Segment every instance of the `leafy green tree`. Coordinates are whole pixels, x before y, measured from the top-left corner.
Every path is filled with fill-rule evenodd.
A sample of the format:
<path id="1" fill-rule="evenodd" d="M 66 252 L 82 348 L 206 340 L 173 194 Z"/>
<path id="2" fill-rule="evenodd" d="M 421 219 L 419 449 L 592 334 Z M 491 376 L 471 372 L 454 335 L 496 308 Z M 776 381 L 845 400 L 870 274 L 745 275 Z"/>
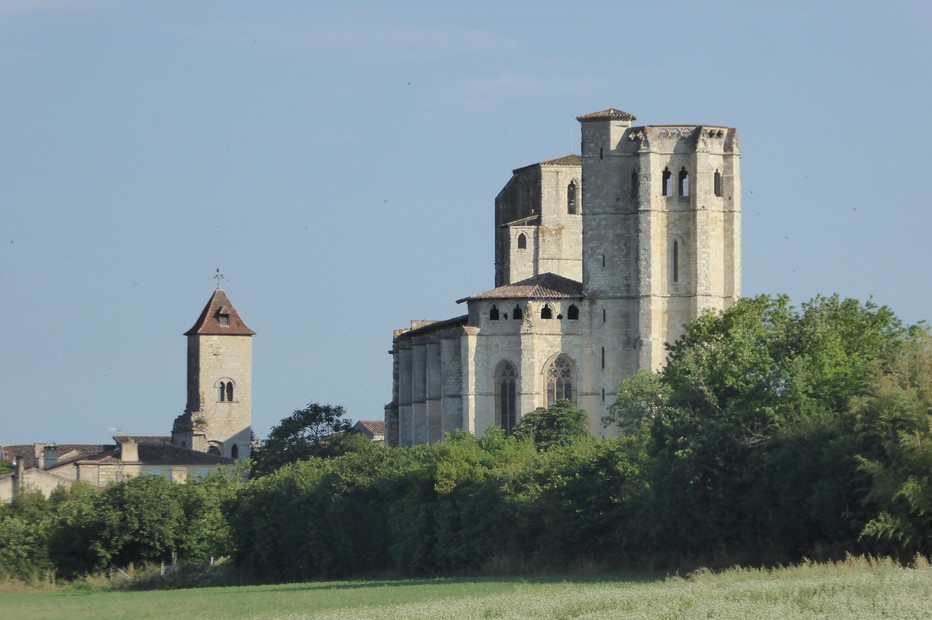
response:
<path id="1" fill-rule="evenodd" d="M 573 406 L 569 400 L 563 399 L 557 401 L 548 408 L 539 407 L 534 411 L 524 415 L 515 427 L 513 433 L 514 437 L 520 440 L 528 439 L 534 442 L 538 449 L 544 451 L 559 445 L 564 445 L 585 438 L 589 437 L 587 413 Z"/>
<path id="2" fill-rule="evenodd" d="M 305 408 L 296 410 L 272 429 L 264 445 L 253 451 L 252 475 L 257 476 L 267 475 L 285 464 L 309 458 L 313 456 L 332 456 L 344 453 L 357 445 L 349 437 L 354 434 L 351 429 L 353 422 L 345 417 L 345 411 L 342 406 L 324 405 L 310 402 Z"/>

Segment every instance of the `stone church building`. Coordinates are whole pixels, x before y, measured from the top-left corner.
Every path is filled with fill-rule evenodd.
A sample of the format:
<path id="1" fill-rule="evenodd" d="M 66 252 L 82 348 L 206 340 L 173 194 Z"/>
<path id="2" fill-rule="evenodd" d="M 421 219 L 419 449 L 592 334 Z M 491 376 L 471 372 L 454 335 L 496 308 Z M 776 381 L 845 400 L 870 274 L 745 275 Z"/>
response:
<path id="1" fill-rule="evenodd" d="M 682 335 L 683 324 L 707 309 L 724 310 L 740 296 L 741 258 L 740 154 L 736 129 L 722 126 L 681 124 L 634 126 L 634 115 L 612 108 L 578 117 L 582 133 L 582 152 L 516 169 L 495 200 L 495 288 L 459 299 L 468 310 L 463 316 L 441 321 L 412 321 L 410 327 L 393 332 L 393 396 L 385 411 L 386 441 L 397 446 L 431 442 L 458 428 L 480 435 L 495 424 L 510 431 L 523 414 L 565 397 L 588 413 L 591 433 L 606 435 L 600 421 L 613 401 L 619 381 L 641 369 L 659 369 L 666 359 L 665 345 Z"/>

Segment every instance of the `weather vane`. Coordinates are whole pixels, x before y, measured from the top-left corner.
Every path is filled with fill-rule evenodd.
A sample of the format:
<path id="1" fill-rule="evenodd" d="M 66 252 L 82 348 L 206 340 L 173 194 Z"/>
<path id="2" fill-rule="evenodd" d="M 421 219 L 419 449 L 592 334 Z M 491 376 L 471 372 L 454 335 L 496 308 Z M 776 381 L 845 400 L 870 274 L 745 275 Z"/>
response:
<path id="1" fill-rule="evenodd" d="M 217 267 L 215 275 L 212 277 L 217 280 L 217 287 L 219 290 L 220 286 L 221 280 L 225 279 L 223 275 Z"/>

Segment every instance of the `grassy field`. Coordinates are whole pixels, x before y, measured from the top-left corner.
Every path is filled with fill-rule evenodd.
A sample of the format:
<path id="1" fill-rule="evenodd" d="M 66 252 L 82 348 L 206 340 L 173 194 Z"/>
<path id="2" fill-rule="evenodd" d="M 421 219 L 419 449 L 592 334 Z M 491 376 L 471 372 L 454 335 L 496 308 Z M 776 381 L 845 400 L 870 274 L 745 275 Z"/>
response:
<path id="1" fill-rule="evenodd" d="M 73 588 L 49 591 L 0 594 L 0 614 L 3 618 L 32 619 L 126 618 L 309 619 L 506 619 L 709 618 L 723 619 L 772 618 L 895 618 L 912 619 L 932 617 L 932 567 L 904 569 L 885 562 L 874 563 L 858 560 L 837 565 L 807 565 L 770 571 L 735 569 L 719 573 L 701 572 L 684 577 L 586 576 L 417 580 L 313 583 L 266 586 L 137 592 Z"/>

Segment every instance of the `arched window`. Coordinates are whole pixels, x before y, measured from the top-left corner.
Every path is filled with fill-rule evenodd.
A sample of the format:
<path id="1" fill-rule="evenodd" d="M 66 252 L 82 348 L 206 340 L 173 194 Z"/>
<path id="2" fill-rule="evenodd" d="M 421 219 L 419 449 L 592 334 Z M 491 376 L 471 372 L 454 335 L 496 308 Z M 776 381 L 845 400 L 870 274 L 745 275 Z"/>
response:
<path id="1" fill-rule="evenodd" d="M 516 304 L 516 305 L 512 313 L 513 318 L 516 320 L 522 320 L 523 318 L 523 312 L 519 305 Z"/>
<path id="2" fill-rule="evenodd" d="M 216 445 L 211 445 L 208 449 L 208 453 L 220 456 L 221 454 L 220 448 Z"/>
<path id="3" fill-rule="evenodd" d="M 639 179 L 637 170 L 632 170 L 631 177 L 631 187 L 630 194 L 631 198 L 638 198 L 639 183 Z"/>
<path id="4" fill-rule="evenodd" d="M 567 312 L 567 316 L 568 320 L 578 320 L 579 316 L 579 312 L 578 308 L 574 305 L 570 305 Z"/>
<path id="5" fill-rule="evenodd" d="M 496 423 L 504 429 L 506 433 L 510 434 L 516 423 L 516 384 L 517 376 L 514 366 L 509 362 L 505 361 L 500 364 L 495 378 L 496 394 Z"/>
<path id="6" fill-rule="evenodd" d="M 541 313 L 541 319 L 553 319 L 553 313 L 552 309 L 548 303 L 542 308 Z"/>
<path id="7" fill-rule="evenodd" d="M 714 174 L 713 181 L 714 194 L 717 198 L 722 196 L 722 191 L 721 174 L 717 169 Z"/>
<path id="8" fill-rule="evenodd" d="M 527 239 L 525 233 L 518 234 L 517 243 L 517 248 L 522 250 L 527 248 Z"/>
<path id="9" fill-rule="evenodd" d="M 560 354 L 553 361 L 547 369 L 545 374 L 545 378 L 547 395 L 547 407 L 551 406 L 558 400 L 565 399 L 571 401 L 575 406 L 575 387 L 576 380 L 575 371 L 572 364 L 566 355 Z"/>
<path id="10" fill-rule="evenodd" d="M 678 180 L 678 190 L 679 196 L 685 197 L 689 196 L 689 176 L 684 166 L 679 173 Z"/>
<path id="11" fill-rule="evenodd" d="M 234 395 L 234 385 L 232 381 L 228 381 L 226 385 L 226 400 L 231 402 L 235 399 L 233 397 Z"/>
<path id="12" fill-rule="evenodd" d="M 571 181 L 567 188 L 567 214 L 577 214 L 577 186 L 575 181 Z"/>
<path id="13" fill-rule="evenodd" d="M 671 174 L 668 168 L 665 168 L 662 174 L 662 196 L 670 196 L 670 182 Z"/>
<path id="14" fill-rule="evenodd" d="M 231 449 L 231 456 L 234 460 L 239 458 L 239 452 L 238 445 L 234 444 Z"/>
<path id="15" fill-rule="evenodd" d="M 221 381 L 218 384 L 218 388 L 217 401 L 222 403 L 225 399 L 226 393 L 226 388 L 225 383 Z"/>
<path id="16" fill-rule="evenodd" d="M 490 309 L 490 313 L 489 317 L 491 321 L 498 321 L 500 317 L 499 315 L 499 311 L 495 305 L 493 305 L 491 311 Z"/>
<path id="17" fill-rule="evenodd" d="M 672 247 L 672 274 L 674 283 L 678 282 L 679 276 L 679 249 L 678 240 L 674 240 Z"/>

